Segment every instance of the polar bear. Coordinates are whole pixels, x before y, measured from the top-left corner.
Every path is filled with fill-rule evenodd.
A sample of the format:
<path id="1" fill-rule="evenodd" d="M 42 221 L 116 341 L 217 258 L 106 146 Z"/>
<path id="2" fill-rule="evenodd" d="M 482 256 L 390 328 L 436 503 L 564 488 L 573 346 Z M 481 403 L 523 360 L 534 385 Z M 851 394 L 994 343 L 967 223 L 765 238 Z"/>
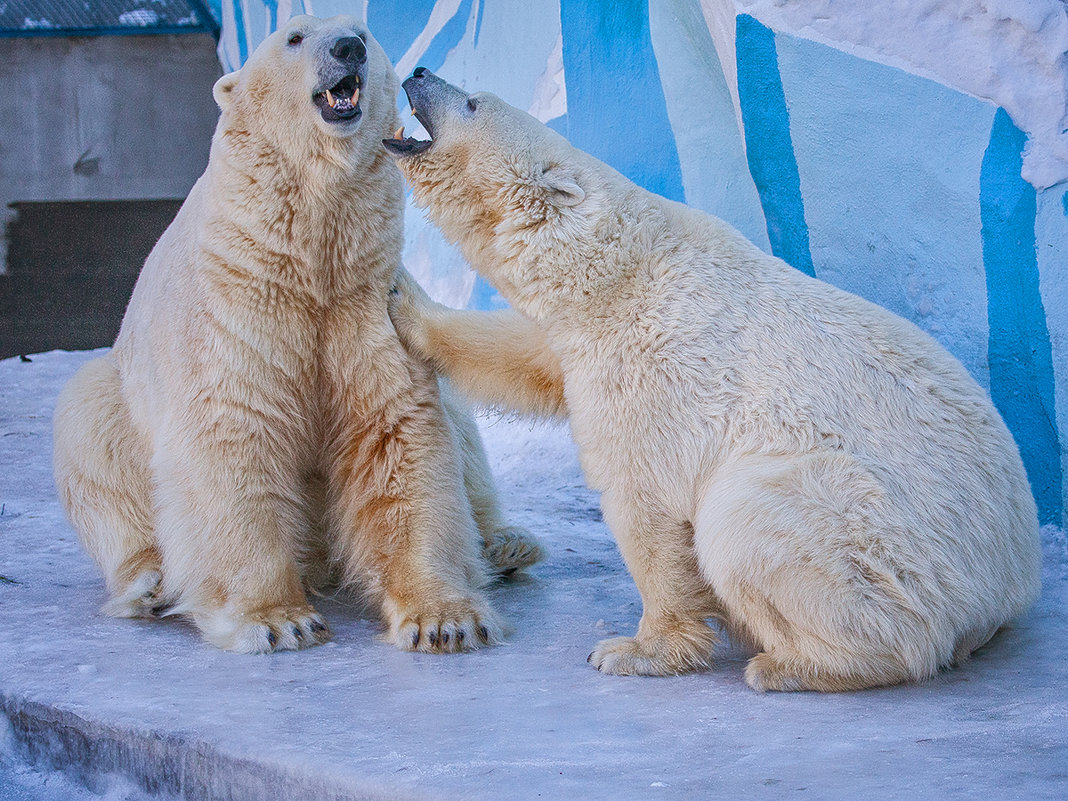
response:
<path id="1" fill-rule="evenodd" d="M 922 679 L 963 658 L 1031 604 L 1039 589 L 1039 541 L 1035 507 L 1014 441 L 984 392 L 948 352 L 907 320 L 799 272 L 755 247 L 725 222 L 644 191 L 531 118 L 489 94 L 467 94 L 420 68 L 403 84 L 414 112 L 432 138 L 424 142 L 399 134 L 386 143 L 430 217 L 517 311 L 487 314 L 451 311 L 432 303 L 403 275 L 390 313 L 403 339 L 476 397 L 542 415 L 568 415 L 588 483 L 602 494 L 603 511 L 644 601 L 636 636 L 600 641 L 589 660 L 611 674 L 673 674 L 709 667 L 715 636 L 705 620 L 719 619 L 758 648 L 744 675 L 755 690 L 848 690 Z"/>
<path id="2" fill-rule="evenodd" d="M 480 591 L 490 573 L 521 569 L 541 558 L 540 546 L 523 531 L 503 524 L 474 420 L 427 364 L 404 351 L 387 316 L 386 300 L 402 255 L 403 179 L 379 143 L 396 126 L 398 81 L 382 49 L 356 19 L 299 16 L 264 41 L 240 71 L 221 77 L 213 91 L 222 110 L 207 169 L 145 263 L 112 352 L 85 365 L 62 391 L 55 417 L 55 480 L 69 517 L 104 574 L 111 597 L 104 610 L 118 616 L 188 615 L 211 644 L 242 653 L 302 648 L 328 639 L 329 629 L 307 600 L 305 587 L 334 577 L 359 587 L 379 608 L 388 627 L 388 639 L 401 648 L 441 652 L 471 649 L 500 639 L 502 624 Z"/>

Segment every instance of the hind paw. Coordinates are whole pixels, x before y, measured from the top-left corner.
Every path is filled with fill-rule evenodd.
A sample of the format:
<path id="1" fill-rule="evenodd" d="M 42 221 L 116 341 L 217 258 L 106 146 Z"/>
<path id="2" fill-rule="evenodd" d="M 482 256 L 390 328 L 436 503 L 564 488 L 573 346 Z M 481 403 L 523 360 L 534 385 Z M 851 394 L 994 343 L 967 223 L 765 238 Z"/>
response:
<path id="1" fill-rule="evenodd" d="M 496 530 L 488 537 L 483 549 L 483 556 L 488 561 L 493 573 L 500 575 L 509 575 L 529 567 L 543 560 L 546 554 L 537 539 L 525 529 L 517 526 L 508 526 Z"/>
<path id="2" fill-rule="evenodd" d="M 157 568 L 147 568 L 142 570 L 123 588 L 114 593 L 104 606 L 103 611 L 110 616 L 124 618 L 152 618 L 159 617 L 163 611 L 159 594 L 162 581 L 162 574 Z"/>

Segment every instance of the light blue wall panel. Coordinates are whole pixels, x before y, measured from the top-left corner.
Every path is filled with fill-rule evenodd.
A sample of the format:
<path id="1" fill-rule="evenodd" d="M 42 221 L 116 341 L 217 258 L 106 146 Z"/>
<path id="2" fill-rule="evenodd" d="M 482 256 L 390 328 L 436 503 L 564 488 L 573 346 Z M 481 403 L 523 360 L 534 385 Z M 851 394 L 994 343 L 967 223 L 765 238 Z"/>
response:
<path id="1" fill-rule="evenodd" d="M 995 110 L 993 106 L 914 75 L 788 35 L 778 34 L 776 40 L 816 274 L 822 279 L 860 295 L 916 322 L 950 349 L 982 384 L 989 386 L 987 304 L 978 198 L 980 168 Z"/>
<path id="2" fill-rule="evenodd" d="M 1036 249 L 1041 297 L 1051 344 L 1051 358 L 1054 370 L 1053 383 L 1053 399 L 1056 409 L 1051 415 L 1059 433 L 1061 478 L 1061 522 L 1064 523 L 1064 510 L 1068 509 L 1068 450 L 1068 187 L 1062 185 L 1038 193 L 1035 227 Z"/>
<path id="3" fill-rule="evenodd" d="M 663 85 L 666 104 L 680 162 L 686 202 L 729 222 L 766 251 L 770 252 L 765 220 L 755 185 L 747 167 L 745 151 L 733 100 L 711 37 L 699 7 L 690 0 L 663 0 L 649 4 L 651 37 Z"/>

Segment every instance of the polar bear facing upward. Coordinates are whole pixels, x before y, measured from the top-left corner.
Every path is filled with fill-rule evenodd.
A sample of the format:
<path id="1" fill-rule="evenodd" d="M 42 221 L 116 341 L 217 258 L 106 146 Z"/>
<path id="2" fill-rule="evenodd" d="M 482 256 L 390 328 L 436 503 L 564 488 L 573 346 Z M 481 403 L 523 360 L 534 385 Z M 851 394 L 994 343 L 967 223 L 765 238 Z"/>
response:
<path id="1" fill-rule="evenodd" d="M 522 568 L 541 557 L 537 543 L 501 521 L 474 421 L 425 363 L 404 351 L 387 316 L 386 301 L 402 249 L 403 181 L 379 141 L 396 127 L 397 78 L 382 49 L 356 19 L 301 16 L 264 41 L 240 71 L 220 78 L 214 92 L 222 110 L 207 169 L 147 260 L 111 354 L 88 363 L 64 388 L 55 416 L 55 480 L 69 516 L 107 580 L 112 615 L 148 617 L 163 612 L 188 614 L 209 641 L 222 648 L 249 652 L 305 647 L 327 639 L 328 628 L 306 599 L 305 586 L 334 575 L 355 585 L 380 607 L 392 642 L 405 649 L 462 651 L 498 640 L 502 626 L 480 591 L 488 572 Z"/>
<path id="2" fill-rule="evenodd" d="M 518 312 L 452 312 L 432 303 L 404 278 L 390 312 L 402 337 L 474 395 L 540 414 L 568 414 L 587 481 L 602 494 L 602 507 L 644 601 L 636 636 L 604 640 L 590 655 L 596 668 L 615 674 L 670 674 L 708 667 L 715 638 L 705 619 L 719 618 L 759 648 L 745 673 L 756 690 L 848 690 L 923 678 L 966 656 L 1032 603 L 1040 586 L 1036 510 L 1015 444 L 988 397 L 951 355 L 916 327 L 879 307 L 809 277 L 759 250 L 724 222 L 644 191 L 520 111 L 487 94 L 469 95 L 420 69 L 403 86 L 431 141 L 387 140 L 420 205 Z"/>

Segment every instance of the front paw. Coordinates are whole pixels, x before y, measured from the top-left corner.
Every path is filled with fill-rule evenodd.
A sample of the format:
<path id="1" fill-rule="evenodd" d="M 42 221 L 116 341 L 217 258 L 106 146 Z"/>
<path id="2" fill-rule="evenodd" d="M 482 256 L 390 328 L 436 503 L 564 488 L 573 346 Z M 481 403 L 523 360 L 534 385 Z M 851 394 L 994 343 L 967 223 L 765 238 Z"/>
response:
<path id="1" fill-rule="evenodd" d="M 484 602 L 471 598 L 459 598 L 435 603 L 422 602 L 406 606 L 396 603 L 387 603 L 387 618 L 388 632 L 384 635 L 387 640 L 402 650 L 436 653 L 451 653 L 464 652 L 499 643 L 503 639 L 504 629 L 502 621 Z"/>
<path id="2" fill-rule="evenodd" d="M 647 636 L 611 638 L 599 642 L 587 660 L 603 673 L 614 675 L 636 675 L 657 676 L 676 675 L 707 670 L 713 666 L 712 651 L 715 641 L 715 635 L 705 623 L 696 621 L 683 626 L 676 626 L 671 630 Z"/>
<path id="3" fill-rule="evenodd" d="M 324 619 L 310 606 L 303 605 L 294 607 L 282 606 L 235 614 L 230 610 L 222 609 L 206 614 L 194 614 L 194 620 L 208 641 L 222 649 L 242 653 L 266 653 L 282 650 L 296 650 L 312 647 L 329 641 L 331 633 Z"/>

